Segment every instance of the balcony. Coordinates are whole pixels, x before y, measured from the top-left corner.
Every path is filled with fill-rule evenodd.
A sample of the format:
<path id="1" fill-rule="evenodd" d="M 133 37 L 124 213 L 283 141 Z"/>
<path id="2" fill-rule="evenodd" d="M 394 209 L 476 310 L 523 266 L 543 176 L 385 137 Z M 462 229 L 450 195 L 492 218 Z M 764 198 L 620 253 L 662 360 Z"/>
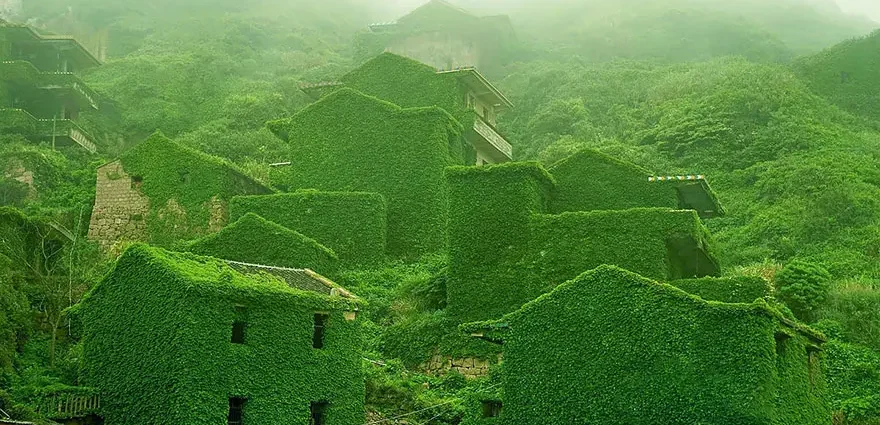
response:
<path id="1" fill-rule="evenodd" d="M 0 80 L 14 85 L 36 87 L 40 89 L 62 92 L 64 96 L 68 96 L 85 108 L 89 107 L 98 110 L 97 94 L 93 91 L 75 74 L 67 72 L 41 72 L 29 62 L 21 61 L 5 61 L 0 63 Z"/>
<path id="2" fill-rule="evenodd" d="M 78 418 L 84 418 L 88 416 L 98 414 L 100 409 L 100 398 L 95 391 L 89 388 L 79 387 L 67 387 L 52 391 L 48 391 L 40 395 L 40 402 L 36 410 L 50 419 L 63 420 Z"/>
<path id="3" fill-rule="evenodd" d="M 478 115 L 474 114 L 474 124 L 472 129 L 469 133 L 468 138 L 471 142 L 478 153 L 495 163 L 500 163 L 512 161 L 512 147 L 506 140 L 494 127 Z"/>
<path id="4" fill-rule="evenodd" d="M 73 121 L 66 119 L 38 119 L 38 135 L 44 138 L 61 138 L 63 142 L 71 141 L 79 145 L 91 153 L 96 153 L 97 147 L 93 138 Z"/>

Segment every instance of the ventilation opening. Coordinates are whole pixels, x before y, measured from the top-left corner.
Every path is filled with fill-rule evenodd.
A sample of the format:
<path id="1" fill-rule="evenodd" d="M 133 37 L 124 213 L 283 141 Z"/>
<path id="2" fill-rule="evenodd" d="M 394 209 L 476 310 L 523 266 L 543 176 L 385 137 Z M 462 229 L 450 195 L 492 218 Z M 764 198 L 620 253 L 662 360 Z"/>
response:
<path id="1" fill-rule="evenodd" d="M 244 398 L 237 397 L 229 398 L 229 410 L 228 414 L 227 425 L 243 425 L 243 411 L 247 400 Z"/>
<path id="2" fill-rule="evenodd" d="M 141 176 L 132 176 L 131 179 L 131 189 L 140 189 L 142 185 L 143 181 L 143 177 Z"/>
<path id="3" fill-rule="evenodd" d="M 313 348 L 320 349 L 324 348 L 324 338 L 326 323 L 329 317 L 329 315 L 321 313 L 315 313 L 314 318 Z"/>
<path id="4" fill-rule="evenodd" d="M 232 331 L 231 342 L 235 344 L 245 344 L 245 336 L 247 324 L 246 319 L 246 311 L 244 307 L 240 306 L 235 306 L 235 319 L 232 326 Z"/>
<path id="5" fill-rule="evenodd" d="M 492 418 L 500 416 L 502 409 L 503 405 L 501 401 L 495 400 L 483 400 L 482 403 L 482 418 Z"/>
<path id="6" fill-rule="evenodd" d="M 311 402 L 310 409 L 310 425 L 325 425 L 325 417 L 327 408 L 329 404 L 327 401 L 320 401 L 318 402 Z"/>

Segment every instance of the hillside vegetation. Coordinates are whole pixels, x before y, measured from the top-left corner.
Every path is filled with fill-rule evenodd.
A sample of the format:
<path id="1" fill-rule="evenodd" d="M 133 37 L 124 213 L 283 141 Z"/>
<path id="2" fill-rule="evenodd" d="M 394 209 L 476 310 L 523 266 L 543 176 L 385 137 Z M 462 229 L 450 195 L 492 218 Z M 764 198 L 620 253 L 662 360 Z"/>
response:
<path id="1" fill-rule="evenodd" d="M 509 13 L 520 39 L 496 84 L 517 107 L 499 118 L 499 131 L 513 142 L 516 160 L 536 160 L 548 167 L 584 148 L 592 148 L 662 175 L 705 174 L 728 214 L 708 221 L 723 268 L 733 275 L 765 277 L 775 285 L 777 296 L 831 338 L 826 354 L 833 409 L 856 425 L 880 424 L 880 181 L 880 33 L 870 20 L 842 13 L 832 0 L 681 0 L 646 2 L 638 0 L 463 0 L 456 3 L 482 13 Z M 0 166 L 23 163 L 35 169 L 40 197 L 29 197 L 28 188 L 0 174 L 0 396 L 0 407 L 20 416 L 38 417 L 31 409 L 42 387 L 77 384 L 80 350 L 77 329 L 62 315 L 110 266 L 84 238 L 94 197 L 94 170 L 159 130 L 184 145 L 227 159 L 265 183 L 272 163 L 290 160 L 291 146 L 267 128 L 265 122 L 293 116 L 315 100 L 299 90 L 300 84 L 337 80 L 358 65 L 353 41 L 371 22 L 392 20 L 391 7 L 364 0 L 216 1 L 25 0 L 24 17 L 47 32 L 72 33 L 106 49 L 106 63 L 83 77 L 101 96 L 101 111 L 83 118 L 92 134 L 100 135 L 105 147 L 99 158 L 32 145 L 15 136 L 0 135 Z M 373 421 L 413 412 L 412 423 L 472 424 L 465 415 L 482 394 L 497 392 L 494 368 L 487 379 L 467 383 L 461 374 L 431 377 L 412 370 L 437 343 L 451 351 L 473 349 L 471 341 L 442 335 L 453 322 L 445 311 L 448 259 L 441 254 L 341 273 L 333 279 L 367 301 L 366 402 Z M 344 250 L 332 247 L 343 261 Z M 282 225 L 282 219 L 260 214 Z"/>

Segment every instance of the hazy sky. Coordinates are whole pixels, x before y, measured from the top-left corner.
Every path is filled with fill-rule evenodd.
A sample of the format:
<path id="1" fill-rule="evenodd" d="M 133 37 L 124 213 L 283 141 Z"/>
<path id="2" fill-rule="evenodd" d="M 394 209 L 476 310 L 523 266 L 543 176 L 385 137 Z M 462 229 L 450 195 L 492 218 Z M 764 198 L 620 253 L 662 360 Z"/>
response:
<path id="1" fill-rule="evenodd" d="M 880 0 L 835 0 L 843 11 L 852 14 L 861 14 L 867 16 L 880 24 Z M 382 0 L 383 3 L 387 5 L 390 20 L 427 2 L 429 0 Z M 507 3 L 520 3 L 524 0 L 450 0 L 450 2 L 467 7 L 468 4 L 474 5 L 487 6 L 491 4 L 500 5 Z M 503 9 L 503 6 L 498 6 L 499 9 Z M 546 0 L 535 0 L 538 1 L 548 1 Z M 721 1 L 730 1 L 728 0 L 718 0 Z"/>

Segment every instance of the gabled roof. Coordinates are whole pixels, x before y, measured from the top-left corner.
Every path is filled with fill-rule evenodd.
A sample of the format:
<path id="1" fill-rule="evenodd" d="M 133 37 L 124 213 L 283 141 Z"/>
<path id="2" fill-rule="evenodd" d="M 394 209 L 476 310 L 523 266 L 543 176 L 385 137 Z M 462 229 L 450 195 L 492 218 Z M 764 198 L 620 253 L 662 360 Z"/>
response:
<path id="1" fill-rule="evenodd" d="M 226 168 L 230 174 L 245 180 L 263 189 L 267 193 L 274 193 L 275 189 L 257 180 L 230 162 L 222 158 L 210 155 L 183 145 L 166 137 L 162 133 L 157 131 L 157 132 L 120 155 L 119 159 L 123 160 L 143 154 L 149 155 L 149 151 L 161 151 L 165 153 L 173 152 L 178 155 L 184 155 L 195 161 L 203 162 L 218 167 Z M 111 161 L 102 165 L 106 165 L 116 161 Z"/>
<path id="2" fill-rule="evenodd" d="M 32 28 L 26 25 L 21 25 L 6 23 L 0 23 L 0 30 L 6 33 L 11 41 L 36 43 L 52 45 L 63 50 L 70 51 L 74 56 L 78 62 L 86 67 L 93 67 L 102 65 L 101 61 L 73 37 L 65 35 L 44 35 L 37 32 Z"/>
<path id="3" fill-rule="evenodd" d="M 188 246 L 187 251 L 202 255 L 206 255 L 231 261 L 250 262 L 280 267 L 313 268 L 326 273 L 334 269 L 338 258 L 332 250 L 309 237 L 270 221 L 252 213 L 248 213 L 219 231 L 196 241 Z"/>
<path id="4" fill-rule="evenodd" d="M 329 279 L 309 269 L 296 269 L 261 265 L 230 261 L 225 261 L 229 266 L 241 273 L 248 276 L 259 275 L 265 273 L 278 278 L 287 283 L 290 287 L 305 291 L 309 291 L 329 296 L 338 296 L 349 299 L 358 300 L 356 296 Z"/>
<path id="5" fill-rule="evenodd" d="M 739 315 L 735 311 L 744 311 L 750 314 L 768 316 L 793 332 L 801 334 L 818 343 L 824 342 L 824 336 L 804 325 L 787 319 L 776 309 L 760 298 L 749 304 L 742 303 L 736 304 L 707 301 L 668 284 L 660 283 L 615 266 L 603 265 L 558 286 L 553 290 L 525 304 L 518 310 L 496 320 L 470 323 L 461 325 L 460 329 L 474 337 L 497 343 L 504 343 L 505 334 L 510 330 L 510 323 L 530 314 L 531 312 L 548 306 L 558 308 L 560 304 L 575 307 L 589 301 L 577 298 L 578 291 L 587 286 L 601 285 L 621 291 L 627 291 L 634 286 L 649 287 L 656 293 L 662 293 L 705 309 L 715 309 L 721 312 L 729 311 L 734 315 Z M 670 315 L 676 314 L 673 310 Z"/>
<path id="6" fill-rule="evenodd" d="M 430 1 L 420 6 L 397 20 L 396 23 L 401 23 L 405 24 L 408 21 L 419 18 L 423 15 L 429 14 L 436 10 L 442 10 L 458 14 L 463 18 L 476 18 L 477 16 L 462 8 L 454 5 L 446 0 L 430 0 Z"/>

